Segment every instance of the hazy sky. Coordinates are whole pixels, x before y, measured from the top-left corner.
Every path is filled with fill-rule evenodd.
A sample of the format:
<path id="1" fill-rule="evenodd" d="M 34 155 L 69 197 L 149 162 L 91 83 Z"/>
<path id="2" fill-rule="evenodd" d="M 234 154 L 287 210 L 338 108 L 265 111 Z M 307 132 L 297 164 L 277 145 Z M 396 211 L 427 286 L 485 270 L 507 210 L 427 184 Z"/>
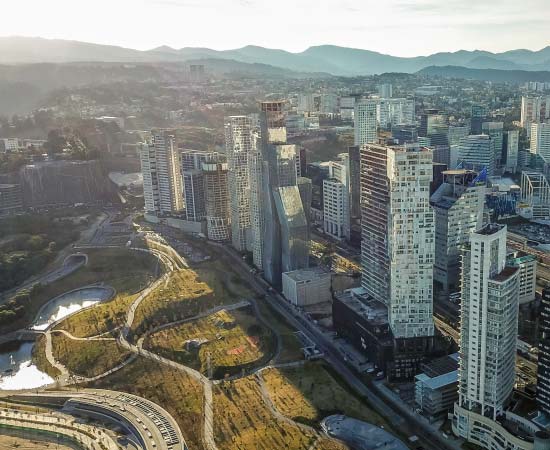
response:
<path id="1" fill-rule="evenodd" d="M 198 46 L 219 49 L 229 49 L 251 44 L 300 52 L 311 45 L 332 44 L 368 49 L 401 56 L 410 56 L 462 49 L 479 49 L 498 51 L 519 48 L 539 49 L 550 44 L 550 15 L 549 0 L 273 0 L 2 0 L 1 10 L 3 18 L 0 35 L 18 35 L 79 40 L 142 49 L 148 49 L 165 44 L 173 47 Z"/>

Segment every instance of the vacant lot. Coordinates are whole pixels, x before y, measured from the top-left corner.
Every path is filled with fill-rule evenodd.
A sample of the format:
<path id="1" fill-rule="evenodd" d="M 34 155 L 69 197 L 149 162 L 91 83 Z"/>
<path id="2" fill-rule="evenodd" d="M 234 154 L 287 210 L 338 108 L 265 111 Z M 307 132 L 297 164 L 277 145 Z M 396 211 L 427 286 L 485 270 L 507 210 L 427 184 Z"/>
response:
<path id="1" fill-rule="evenodd" d="M 146 341 L 147 348 L 168 358 L 199 370 L 206 375 L 208 371 L 208 357 L 214 378 L 220 378 L 227 374 L 233 374 L 249 368 L 266 362 L 274 353 L 276 344 L 275 339 L 270 330 L 260 324 L 254 315 L 252 307 L 230 311 L 223 310 L 209 316 L 154 333 Z"/>
<path id="2" fill-rule="evenodd" d="M 321 362 L 306 363 L 302 366 L 290 368 L 264 370 L 261 375 L 269 392 L 270 397 L 279 412 L 294 420 L 314 426 L 318 426 L 319 422 L 325 417 L 333 414 L 340 413 L 378 425 L 383 425 L 387 428 L 387 423 L 352 391 L 333 376 L 330 369 Z"/>
<path id="3" fill-rule="evenodd" d="M 215 418 L 214 429 L 216 442 L 220 450 L 280 449 L 305 450 L 311 448 L 329 450 L 346 448 L 335 442 L 321 437 L 313 432 L 286 421 L 277 419 L 268 407 L 262 397 L 260 387 L 255 377 L 249 377 L 225 383 L 214 387 L 214 408 Z"/>
<path id="4" fill-rule="evenodd" d="M 201 384 L 183 373 L 144 359 L 138 358 L 137 360 L 111 375 L 95 383 L 91 383 L 89 387 L 119 390 L 144 397 L 160 405 L 168 411 L 178 423 L 189 448 L 200 450 L 204 449 L 202 438 L 203 422 L 203 393 Z"/>

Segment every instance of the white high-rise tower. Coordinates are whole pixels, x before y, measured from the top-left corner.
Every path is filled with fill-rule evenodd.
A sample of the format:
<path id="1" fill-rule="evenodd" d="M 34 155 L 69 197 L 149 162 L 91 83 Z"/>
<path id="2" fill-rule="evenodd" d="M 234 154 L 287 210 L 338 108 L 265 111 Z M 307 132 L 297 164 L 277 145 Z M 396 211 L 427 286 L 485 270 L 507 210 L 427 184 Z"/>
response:
<path id="1" fill-rule="evenodd" d="M 144 185 L 145 212 L 154 215 L 172 215 L 182 214 L 184 207 L 184 201 L 182 191 L 182 178 L 180 166 L 180 155 L 173 130 L 153 130 L 151 142 L 142 144 L 140 150 L 140 156 Z"/>
<path id="2" fill-rule="evenodd" d="M 228 178 L 230 195 L 231 229 L 232 245 L 239 251 L 245 251 L 250 248 L 251 241 L 250 237 L 251 227 L 249 169 L 249 158 L 255 146 L 252 134 L 253 125 L 251 117 L 246 116 L 231 116 L 225 119 L 225 135 L 228 166 Z"/>
<path id="3" fill-rule="evenodd" d="M 418 146 L 392 147 L 366 145 L 361 150 L 362 246 L 362 285 L 373 298 L 387 304 L 389 321 L 394 337 L 403 338 L 430 336 L 434 335 L 433 312 L 433 271 L 435 247 L 435 236 L 434 213 L 430 205 L 430 183 L 432 179 L 432 151 Z"/>
<path id="4" fill-rule="evenodd" d="M 484 448 L 513 448 L 506 446 L 502 446 L 500 442 L 491 443 L 499 429 L 497 419 L 503 415 L 513 390 L 515 379 L 516 347 L 518 320 L 519 285 L 519 268 L 506 266 L 506 225 L 490 224 L 471 234 L 469 247 L 466 248 L 463 256 L 459 380 L 459 399 L 455 406 L 453 428 L 456 434 Z"/>

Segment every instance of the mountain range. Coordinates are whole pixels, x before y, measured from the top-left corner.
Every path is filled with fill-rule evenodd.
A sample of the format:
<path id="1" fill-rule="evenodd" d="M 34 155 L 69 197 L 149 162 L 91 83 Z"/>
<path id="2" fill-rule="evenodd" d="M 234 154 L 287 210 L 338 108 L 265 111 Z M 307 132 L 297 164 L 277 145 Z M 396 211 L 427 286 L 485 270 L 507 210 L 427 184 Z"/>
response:
<path id="1" fill-rule="evenodd" d="M 144 51 L 115 46 L 63 40 L 54 40 L 30 37 L 0 37 L 0 64 L 56 63 L 77 62 L 185 62 L 190 60 L 213 59 L 232 60 L 243 63 L 268 65 L 297 72 L 326 73 L 338 76 L 356 76 L 395 72 L 413 73 L 432 66 L 458 66 L 471 69 L 485 69 L 539 71 L 550 70 L 550 45 L 538 51 L 520 49 L 497 53 L 479 50 L 436 53 L 428 56 L 406 57 L 398 57 L 367 50 L 327 45 L 313 46 L 302 52 L 294 53 L 278 49 L 272 49 L 255 46 L 248 46 L 238 49 L 221 51 L 205 48 L 186 47 L 179 49 L 164 46 Z"/>

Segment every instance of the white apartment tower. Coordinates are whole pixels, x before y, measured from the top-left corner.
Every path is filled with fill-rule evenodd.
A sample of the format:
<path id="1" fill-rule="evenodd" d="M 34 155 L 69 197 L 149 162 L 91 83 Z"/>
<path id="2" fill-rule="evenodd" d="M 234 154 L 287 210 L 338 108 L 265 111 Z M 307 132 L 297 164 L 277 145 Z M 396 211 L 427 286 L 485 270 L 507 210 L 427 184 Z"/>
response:
<path id="1" fill-rule="evenodd" d="M 142 144 L 140 148 L 140 156 L 144 184 L 145 212 L 154 215 L 176 215 L 182 213 L 184 208 L 184 203 L 182 191 L 182 179 L 180 165 L 180 155 L 173 130 L 152 130 L 151 142 Z"/>
<path id="2" fill-rule="evenodd" d="M 533 123 L 531 126 L 531 131 L 530 152 L 538 155 L 543 158 L 546 163 L 550 163 L 550 123 Z"/>
<path id="3" fill-rule="evenodd" d="M 377 142 L 377 99 L 360 99 L 355 102 L 354 121 L 355 145 L 363 145 Z"/>
<path id="4" fill-rule="evenodd" d="M 541 119 L 541 97 L 533 97 L 523 96 L 521 106 L 521 118 L 520 125 L 527 130 L 528 134 L 530 132 L 530 128 L 531 124 L 535 123 L 539 123 Z"/>
<path id="5" fill-rule="evenodd" d="M 461 250 L 463 246 L 469 243 L 471 233 L 480 228 L 483 223 L 483 211 L 485 196 L 485 182 L 476 182 L 477 172 L 466 170 L 450 170 L 443 173 L 443 182 L 430 198 L 435 214 L 435 249 L 434 280 L 440 283 L 445 292 L 450 293 L 458 291 L 460 286 L 460 270 Z"/>
<path id="6" fill-rule="evenodd" d="M 350 181 L 349 158 L 347 154 L 340 154 L 341 161 L 336 162 L 332 161 L 329 165 L 329 174 L 327 179 L 323 180 L 323 204 L 324 232 L 338 239 L 346 238 L 350 238 Z"/>
<path id="7" fill-rule="evenodd" d="M 362 285 L 373 298 L 387 304 L 390 327 L 395 338 L 407 338 L 434 335 L 433 312 L 433 272 L 435 245 L 434 213 L 430 205 L 430 183 L 432 179 L 432 150 L 418 146 L 390 147 L 375 145 L 366 145 L 361 150 L 362 252 Z"/>
<path id="8" fill-rule="evenodd" d="M 250 202 L 249 165 L 249 158 L 254 148 L 255 143 L 252 136 L 253 122 L 249 116 L 230 116 L 225 119 L 225 130 L 226 152 L 228 164 L 228 179 L 230 195 L 231 225 L 232 246 L 239 251 L 249 250 L 251 225 Z"/>
<path id="9" fill-rule="evenodd" d="M 490 224 L 471 234 L 470 245 L 464 250 L 462 273 L 462 287 L 459 380 L 459 400 L 455 405 L 453 427 L 454 433 L 486 449 L 511 448 L 500 443 L 493 443 L 494 437 L 500 426 L 496 421 L 504 412 L 512 393 L 515 380 L 516 348 L 518 320 L 519 282 L 519 268 L 506 266 L 506 225 Z"/>

